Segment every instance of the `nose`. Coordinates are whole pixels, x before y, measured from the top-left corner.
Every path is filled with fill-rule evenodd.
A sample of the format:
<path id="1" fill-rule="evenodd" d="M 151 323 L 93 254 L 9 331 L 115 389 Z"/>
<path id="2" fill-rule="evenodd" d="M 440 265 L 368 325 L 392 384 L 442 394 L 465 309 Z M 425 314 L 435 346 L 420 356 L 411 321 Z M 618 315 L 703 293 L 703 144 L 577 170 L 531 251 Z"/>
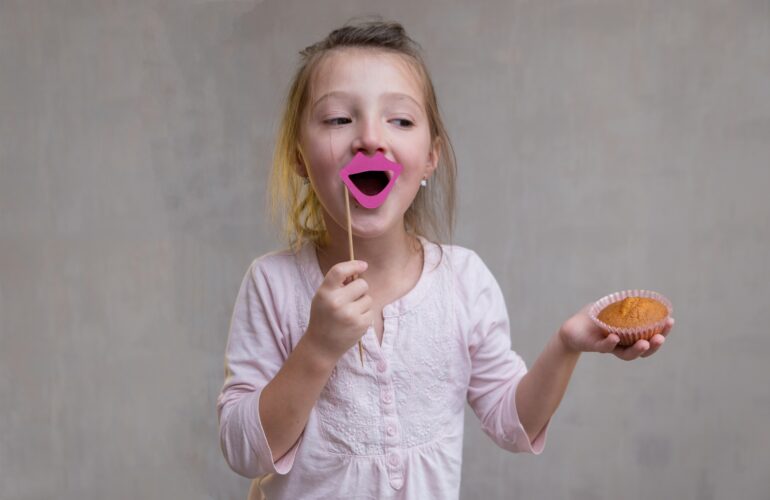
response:
<path id="1" fill-rule="evenodd" d="M 352 144 L 353 153 L 362 152 L 368 156 L 372 156 L 377 152 L 385 153 L 385 144 L 383 138 L 383 131 L 381 125 L 378 120 L 374 118 L 359 120 L 355 138 Z"/>

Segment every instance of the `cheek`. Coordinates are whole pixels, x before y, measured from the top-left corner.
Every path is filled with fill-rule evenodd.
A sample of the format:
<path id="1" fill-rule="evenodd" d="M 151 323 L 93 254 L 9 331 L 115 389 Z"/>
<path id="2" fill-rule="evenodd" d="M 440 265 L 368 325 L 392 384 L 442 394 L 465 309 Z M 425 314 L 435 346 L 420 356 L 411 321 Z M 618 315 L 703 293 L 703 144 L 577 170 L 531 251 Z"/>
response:
<path id="1" fill-rule="evenodd" d="M 321 136 L 320 134 L 307 144 L 308 151 L 308 155 L 313 163 L 315 168 L 326 170 L 333 169 L 337 170 L 342 167 L 340 162 L 344 161 L 344 157 L 349 141 L 339 134 L 331 134 L 325 131 Z"/>
<path id="2" fill-rule="evenodd" d="M 306 155 L 307 166 L 312 172 L 315 178 L 319 179 L 332 169 L 334 163 L 330 157 L 327 149 L 318 147 L 311 145 L 307 145 L 304 150 Z"/>
<path id="3" fill-rule="evenodd" d="M 401 157 L 401 161 L 404 168 L 402 175 L 408 178 L 417 177 L 421 178 L 423 174 L 423 169 L 429 162 L 429 151 L 427 147 L 420 146 L 416 147 L 407 152 L 407 154 Z"/>
<path id="4" fill-rule="evenodd" d="M 414 140 L 408 152 L 410 164 L 414 166 L 421 167 L 429 162 L 431 150 L 431 140 L 429 134 L 426 134 Z"/>

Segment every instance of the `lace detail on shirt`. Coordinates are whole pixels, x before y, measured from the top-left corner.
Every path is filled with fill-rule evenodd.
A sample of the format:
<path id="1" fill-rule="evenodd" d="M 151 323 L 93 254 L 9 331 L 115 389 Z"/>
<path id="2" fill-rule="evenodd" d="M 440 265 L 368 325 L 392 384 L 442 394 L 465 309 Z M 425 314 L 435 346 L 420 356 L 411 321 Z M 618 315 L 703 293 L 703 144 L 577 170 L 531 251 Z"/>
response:
<path id="1" fill-rule="evenodd" d="M 467 351 L 455 326 L 453 293 L 445 273 L 441 273 L 443 279 L 437 279 L 420 307 L 399 318 L 399 334 L 394 343 L 391 359 L 399 420 L 402 430 L 402 447 L 410 447 L 425 444 L 443 436 L 444 428 L 453 416 L 463 411 L 469 371 L 469 366 L 459 366 L 456 360 L 465 358 Z"/>
<path id="2" fill-rule="evenodd" d="M 432 281 L 423 301 L 416 307 L 397 318 L 398 324 L 397 331 L 388 331 L 385 335 L 393 335 L 391 349 L 384 352 L 392 376 L 390 385 L 395 395 L 396 409 L 395 416 L 398 422 L 401 448 L 421 445 L 442 437 L 446 434 L 446 426 L 458 413 L 463 411 L 470 366 L 458 366 L 456 360 L 467 358 L 467 351 L 455 326 L 453 292 L 444 268 Z M 353 348 L 342 357 L 316 403 L 321 428 L 332 452 L 353 455 L 381 455 L 385 453 L 385 404 L 381 402 L 382 392 L 388 385 L 377 378 L 376 363 L 369 358 L 365 367 L 361 367 L 357 348 Z"/>
<path id="3" fill-rule="evenodd" d="M 352 349 L 340 361 L 322 392 L 317 404 L 322 430 L 326 436 L 331 450 L 337 453 L 356 455 L 377 455 L 384 454 L 382 426 L 379 408 L 379 392 L 375 381 L 360 372 L 360 360 L 356 357 L 354 363 L 350 363 Z M 354 366 L 358 362 L 358 369 Z"/>

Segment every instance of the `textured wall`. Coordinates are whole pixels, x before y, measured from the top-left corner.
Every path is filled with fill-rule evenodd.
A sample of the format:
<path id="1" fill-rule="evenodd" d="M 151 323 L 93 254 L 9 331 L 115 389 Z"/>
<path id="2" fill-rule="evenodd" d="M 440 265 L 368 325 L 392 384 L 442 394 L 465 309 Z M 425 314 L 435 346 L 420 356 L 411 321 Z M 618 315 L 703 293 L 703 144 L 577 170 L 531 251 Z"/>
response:
<path id="1" fill-rule="evenodd" d="M 610 356 L 584 355 L 550 431 L 548 446 L 540 458 L 498 451 L 468 413 L 462 498 L 619 499 L 769 499 L 770 402 L 767 322 L 770 288 L 770 1 L 601 1 L 387 2 L 223 1 L 0 1 L 0 499 L 244 499 L 249 482 L 228 470 L 218 446 L 215 400 L 223 379 L 223 351 L 236 290 L 251 259 L 280 245 L 264 216 L 264 188 L 281 101 L 298 52 L 353 15 L 375 12 L 401 21 L 425 49 L 459 161 L 461 200 L 456 242 L 476 249 L 496 274 L 508 301 L 514 346 L 530 364 L 553 331 L 580 306 L 607 293 L 626 288 L 653 288 L 672 298 L 678 323 L 665 348 L 652 358 L 627 364 Z"/>

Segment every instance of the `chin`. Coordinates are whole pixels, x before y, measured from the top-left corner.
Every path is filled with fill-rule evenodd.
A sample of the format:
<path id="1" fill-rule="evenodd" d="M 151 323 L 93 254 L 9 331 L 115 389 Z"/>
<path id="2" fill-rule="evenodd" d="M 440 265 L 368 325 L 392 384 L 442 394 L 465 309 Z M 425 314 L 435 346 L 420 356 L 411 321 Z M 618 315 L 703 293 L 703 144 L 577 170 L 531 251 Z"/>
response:
<path id="1" fill-rule="evenodd" d="M 353 226 L 353 234 L 356 238 L 365 239 L 374 239 L 386 235 L 388 232 L 387 228 L 375 227 L 367 226 L 363 227 L 359 227 Z"/>
<path id="2" fill-rule="evenodd" d="M 375 220 L 363 221 L 359 219 L 357 222 L 354 218 L 352 225 L 352 229 L 354 236 L 364 239 L 371 239 L 380 237 L 389 234 L 393 229 L 393 225 L 387 225 L 381 220 Z M 343 229 L 347 230 L 347 226 Z"/>

